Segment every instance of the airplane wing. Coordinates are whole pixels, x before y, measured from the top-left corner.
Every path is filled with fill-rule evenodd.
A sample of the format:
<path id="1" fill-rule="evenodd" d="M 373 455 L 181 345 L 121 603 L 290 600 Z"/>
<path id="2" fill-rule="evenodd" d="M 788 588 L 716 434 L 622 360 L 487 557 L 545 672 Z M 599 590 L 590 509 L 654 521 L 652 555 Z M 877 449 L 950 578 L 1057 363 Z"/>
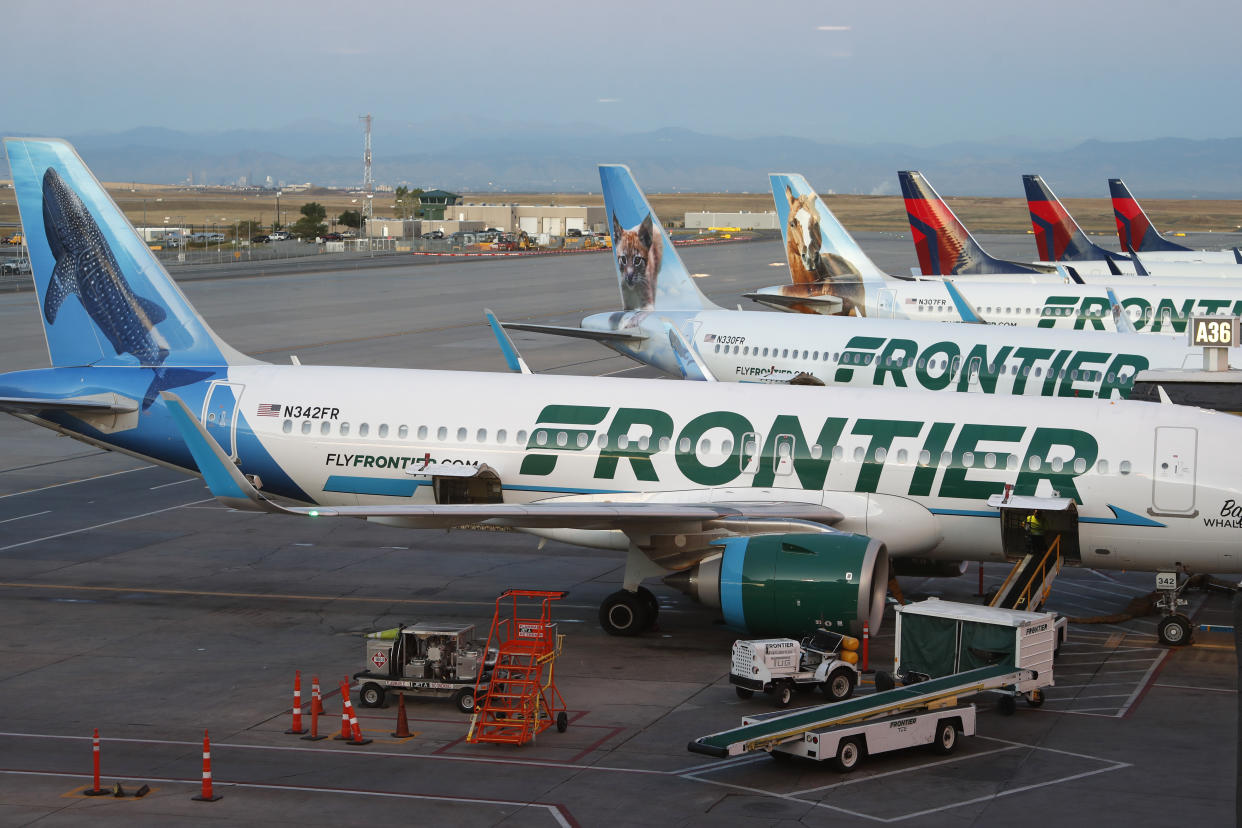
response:
<path id="1" fill-rule="evenodd" d="M 563 326 L 541 325 L 536 324 L 501 322 L 502 327 L 509 330 L 515 330 L 587 339 L 602 342 L 631 342 L 636 343 L 648 339 L 647 335 L 640 332 L 612 331 L 595 330 Z"/>
<path id="2" fill-rule="evenodd" d="M 138 402 L 112 394 L 99 395 L 101 396 L 61 398 L 0 397 L 0 411 L 16 414 L 55 410 L 74 413 L 115 414 L 130 413 L 138 410 Z"/>
<path id="3" fill-rule="evenodd" d="M 840 511 L 816 504 L 793 502 L 696 502 L 658 502 L 649 500 L 611 501 L 587 500 L 559 497 L 533 503 L 457 504 L 398 504 L 394 505 L 289 507 L 273 502 L 257 491 L 175 393 L 166 391 L 160 394 L 208 486 L 219 501 L 236 509 L 314 517 L 399 518 L 413 528 L 447 528 L 475 522 L 517 528 L 565 528 L 633 531 L 670 530 L 685 531 L 686 525 L 696 525 L 699 529 L 752 530 L 772 521 L 773 530 L 791 531 L 791 524 L 802 524 L 802 531 L 824 531 L 824 527 L 845 519 Z"/>

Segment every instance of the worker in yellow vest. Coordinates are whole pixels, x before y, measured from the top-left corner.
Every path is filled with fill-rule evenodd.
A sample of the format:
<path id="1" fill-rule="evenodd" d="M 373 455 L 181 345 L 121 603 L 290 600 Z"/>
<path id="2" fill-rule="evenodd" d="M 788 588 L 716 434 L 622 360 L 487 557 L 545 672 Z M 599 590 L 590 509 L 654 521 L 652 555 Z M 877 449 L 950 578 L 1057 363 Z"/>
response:
<path id="1" fill-rule="evenodd" d="M 1044 542 L 1044 524 L 1040 510 L 1034 510 L 1023 519 L 1023 526 L 1026 533 L 1028 554 L 1042 554 L 1046 549 Z"/>

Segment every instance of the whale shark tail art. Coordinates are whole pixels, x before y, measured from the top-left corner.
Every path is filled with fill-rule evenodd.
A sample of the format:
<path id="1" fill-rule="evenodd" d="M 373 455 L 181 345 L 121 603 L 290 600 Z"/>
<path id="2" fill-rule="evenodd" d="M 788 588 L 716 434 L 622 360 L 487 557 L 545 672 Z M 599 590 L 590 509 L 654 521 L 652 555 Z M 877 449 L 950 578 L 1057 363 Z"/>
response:
<path id="1" fill-rule="evenodd" d="M 226 345 L 201 318 L 72 147 L 63 141 L 40 139 L 4 139 L 26 239 L 52 367 L 111 366 L 150 369 L 152 376 L 142 404 L 147 408 L 162 390 L 179 387 L 209 374 L 200 369 L 255 362 Z"/>

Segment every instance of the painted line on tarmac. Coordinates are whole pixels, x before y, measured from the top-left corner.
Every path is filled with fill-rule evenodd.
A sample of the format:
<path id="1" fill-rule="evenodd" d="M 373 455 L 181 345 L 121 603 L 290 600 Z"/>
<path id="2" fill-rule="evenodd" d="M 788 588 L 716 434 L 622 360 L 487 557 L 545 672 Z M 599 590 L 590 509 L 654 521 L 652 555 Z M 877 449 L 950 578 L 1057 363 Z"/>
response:
<path id="1" fill-rule="evenodd" d="M 373 597 L 346 595 L 334 596 L 330 595 L 262 593 L 159 588 L 140 586 L 97 586 L 26 582 L 0 582 L 0 588 L 123 593 L 138 593 L 193 597 L 271 599 L 324 602 L 356 602 L 389 604 L 493 607 L 496 600 L 462 600 Z M 687 614 L 697 612 L 697 609 L 678 609 L 661 606 L 661 613 Z M 596 605 L 559 604 L 561 608 L 572 609 L 598 610 Z"/>
<path id="2" fill-rule="evenodd" d="M 923 770 L 979 758 L 993 754 L 1015 750 L 1021 747 L 1017 745 L 1008 745 L 966 755 L 962 754 L 953 757 L 920 764 L 916 767 L 906 768 L 847 779 L 838 782 L 790 792 L 792 796 L 803 796 L 815 793 L 868 782 L 890 776 L 907 774 L 916 770 Z"/>
<path id="3" fill-rule="evenodd" d="M 17 496 L 36 493 L 52 489 L 116 476 L 146 469 L 158 468 L 154 465 L 146 465 L 120 471 L 98 475 L 94 476 L 36 488 L 8 494 L 0 495 L 0 499 L 4 499 Z"/>
<path id="4" fill-rule="evenodd" d="M 1189 685 L 1162 683 L 1153 683 L 1153 687 L 1158 687 L 1164 689 L 1175 689 L 1213 692 L 1236 695 L 1239 691 L 1236 689 Z"/>
<path id="5" fill-rule="evenodd" d="M 78 534 L 144 517 L 155 515 L 196 504 L 211 501 L 215 498 L 206 498 L 190 502 L 117 519 L 82 528 L 59 533 L 43 537 L 20 542 L 0 547 L 0 552 L 2 552 L 32 544 Z"/>
<path id="6" fill-rule="evenodd" d="M 16 521 L 28 518 L 47 514 L 51 513 L 51 510 L 45 510 L 43 511 L 29 514 L 2 520 L 0 520 L 0 524 Z"/>
<path id="7" fill-rule="evenodd" d="M 195 477 L 189 477 L 168 483 L 162 484 L 155 486 L 149 487 L 149 490 L 156 490 L 168 487 L 179 485 L 190 482 L 199 481 L 201 482 L 201 478 Z"/>
<path id="8" fill-rule="evenodd" d="M 370 797 L 449 802 L 463 804 L 541 809 L 546 811 L 558 825 L 569 828 L 579 824 L 569 813 L 565 806 L 558 803 L 464 797 L 430 794 L 419 794 L 393 791 L 269 783 L 256 783 L 225 781 L 217 777 L 212 778 L 213 787 L 225 787 L 305 793 L 326 793 L 350 796 Z M 49 771 L 0 768 L 1 774 L 63 778 L 79 778 L 84 774 Z M 199 785 L 201 780 L 192 778 L 133 776 L 130 781 L 146 780 L 167 783 L 181 783 L 189 785 Z"/>

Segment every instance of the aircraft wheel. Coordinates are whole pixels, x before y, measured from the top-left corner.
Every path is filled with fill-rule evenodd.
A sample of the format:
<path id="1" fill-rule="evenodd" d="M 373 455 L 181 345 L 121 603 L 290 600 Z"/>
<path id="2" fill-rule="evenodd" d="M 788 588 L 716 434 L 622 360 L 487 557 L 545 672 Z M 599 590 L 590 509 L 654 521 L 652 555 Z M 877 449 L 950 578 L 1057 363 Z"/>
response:
<path id="1" fill-rule="evenodd" d="M 637 593 L 624 590 L 620 590 L 610 595 L 602 602 L 599 612 L 599 621 L 604 630 L 610 635 L 625 636 L 636 636 L 645 630 L 649 624 L 648 620 L 649 614 L 648 605 L 645 599 Z"/>
<path id="2" fill-rule="evenodd" d="M 1190 642 L 1191 628 L 1189 620 L 1183 614 L 1165 616 L 1158 624 L 1157 632 L 1160 642 L 1169 646 L 1182 646 Z"/>
<path id="3" fill-rule="evenodd" d="M 659 612 L 659 605 L 655 595 L 647 587 L 639 586 L 636 593 L 645 601 L 649 616 L 645 629 L 651 628 L 657 623 Z"/>
<path id="4" fill-rule="evenodd" d="M 386 694 L 385 689 L 374 683 L 365 683 L 359 691 L 359 705 L 363 707 L 372 708 L 382 707 L 384 703 Z"/>

